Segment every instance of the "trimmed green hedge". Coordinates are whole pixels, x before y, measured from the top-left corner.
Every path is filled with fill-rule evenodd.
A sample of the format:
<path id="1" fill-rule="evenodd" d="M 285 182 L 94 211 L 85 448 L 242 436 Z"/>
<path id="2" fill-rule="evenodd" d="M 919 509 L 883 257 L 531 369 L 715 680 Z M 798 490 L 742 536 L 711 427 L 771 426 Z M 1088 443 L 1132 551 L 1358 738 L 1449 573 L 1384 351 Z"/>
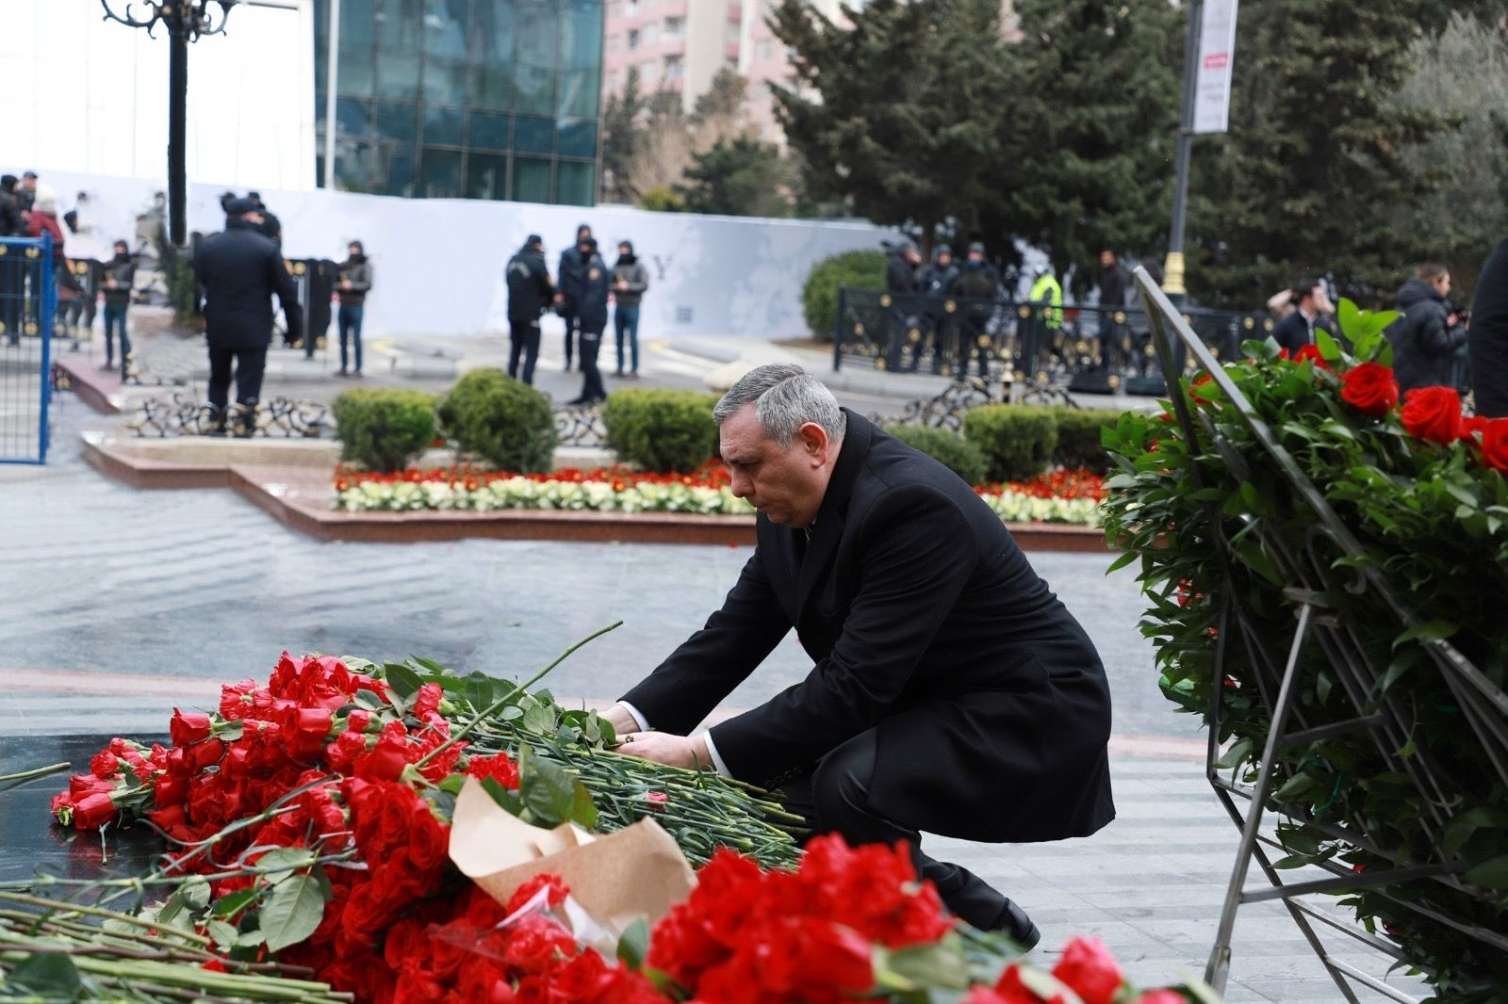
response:
<path id="1" fill-rule="evenodd" d="M 607 445 L 616 452 L 620 461 L 635 463 L 646 470 L 658 472 L 687 472 L 701 466 L 716 454 L 718 429 L 711 413 L 718 397 L 692 391 L 631 389 L 613 392 L 604 404 L 602 415 L 607 435 Z"/>
<path id="2" fill-rule="evenodd" d="M 814 265 L 804 284 L 802 298 L 804 318 L 813 337 L 821 341 L 831 341 L 837 316 L 839 287 L 844 286 L 880 290 L 885 288 L 886 255 L 880 251 L 857 250 L 843 253 L 823 259 Z"/>
<path id="3" fill-rule="evenodd" d="M 1026 480 L 1046 470 L 1052 459 L 1058 440 L 1057 421 L 1051 409 L 1004 404 L 977 407 L 966 412 L 964 418 L 964 435 L 982 450 L 988 461 L 988 478 L 995 481 L 1013 481 Z"/>
<path id="4" fill-rule="evenodd" d="M 1107 474 L 1111 466 L 1109 454 L 1102 442 L 1102 430 L 1107 426 L 1115 426 L 1122 412 L 1105 409 L 1076 409 L 1056 407 L 1051 409 L 1055 414 L 1058 432 L 1058 442 L 1053 454 L 1053 463 L 1068 468 L 1086 468 L 1099 474 Z"/>
<path id="5" fill-rule="evenodd" d="M 549 399 L 542 393 L 493 367 L 468 372 L 439 403 L 437 411 L 443 431 L 462 451 L 479 456 L 495 469 L 524 473 L 552 470 L 557 434 Z"/>
<path id="6" fill-rule="evenodd" d="M 988 476 L 989 464 L 984 453 L 979 447 L 962 436 L 948 429 L 915 425 L 895 425 L 885 429 L 889 434 L 937 460 L 960 476 L 968 485 L 982 484 Z"/>
<path id="7" fill-rule="evenodd" d="M 338 396 L 332 406 L 337 435 L 342 444 L 341 460 L 355 462 L 372 471 L 390 472 L 404 469 L 431 444 L 435 437 L 434 397 L 421 391 L 387 388 L 360 388 L 345 391 Z"/>

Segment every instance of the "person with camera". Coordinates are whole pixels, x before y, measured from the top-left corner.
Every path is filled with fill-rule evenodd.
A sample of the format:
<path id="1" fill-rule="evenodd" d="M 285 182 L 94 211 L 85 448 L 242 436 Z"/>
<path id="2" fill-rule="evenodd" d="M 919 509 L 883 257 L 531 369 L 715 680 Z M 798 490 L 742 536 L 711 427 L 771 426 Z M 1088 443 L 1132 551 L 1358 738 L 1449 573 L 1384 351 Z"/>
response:
<path id="1" fill-rule="evenodd" d="M 1397 293 L 1397 308 L 1402 315 L 1388 329 L 1387 336 L 1394 350 L 1394 372 L 1402 395 L 1420 386 L 1456 386 L 1457 357 L 1467 344 L 1467 333 L 1452 321 L 1452 314 L 1446 299 L 1451 289 L 1451 277 L 1447 268 L 1441 264 L 1425 263 L 1416 270 L 1416 275 L 1405 282 Z"/>

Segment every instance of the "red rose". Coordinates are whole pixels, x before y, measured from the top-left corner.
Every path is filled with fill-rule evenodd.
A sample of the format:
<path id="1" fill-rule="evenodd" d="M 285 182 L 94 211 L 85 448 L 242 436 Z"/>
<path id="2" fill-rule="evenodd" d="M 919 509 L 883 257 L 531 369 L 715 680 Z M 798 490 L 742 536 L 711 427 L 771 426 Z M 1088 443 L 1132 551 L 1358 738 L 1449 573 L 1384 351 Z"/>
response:
<path id="1" fill-rule="evenodd" d="M 1135 1004 L 1188 1004 L 1188 998 L 1182 993 L 1167 989 L 1155 989 L 1143 993 L 1136 999 Z"/>
<path id="2" fill-rule="evenodd" d="M 1392 369 L 1372 362 L 1355 365 L 1342 376 L 1341 400 L 1364 414 L 1374 417 L 1381 417 L 1395 406 L 1399 397 L 1399 389 Z"/>
<path id="3" fill-rule="evenodd" d="M 548 890 L 547 902 L 550 907 L 559 906 L 569 894 L 569 888 L 559 876 L 551 873 L 543 873 L 527 880 L 517 888 L 504 908 L 504 914 L 510 915 L 524 907 L 540 890 Z"/>
<path id="4" fill-rule="evenodd" d="M 1307 361 L 1313 363 L 1316 367 L 1330 370 L 1328 362 L 1324 359 L 1317 345 L 1310 344 L 1302 347 L 1292 357 L 1292 361 L 1297 364 Z"/>
<path id="5" fill-rule="evenodd" d="M 108 750 L 102 750 L 93 757 L 90 762 L 91 773 L 96 777 L 103 779 L 113 779 L 119 768 L 119 758 Z"/>
<path id="6" fill-rule="evenodd" d="M 153 802 L 159 808 L 182 804 L 188 796 L 188 782 L 185 778 L 168 775 L 164 775 L 157 778 L 154 783 Z"/>
<path id="7" fill-rule="evenodd" d="M 1460 438 L 1462 421 L 1459 395 L 1455 389 L 1444 387 L 1424 387 L 1409 391 L 1401 413 L 1401 419 L 1406 432 L 1416 437 L 1444 445 L 1448 445 Z"/>
<path id="8" fill-rule="evenodd" d="M 1508 417 L 1489 420 L 1482 429 L 1481 451 L 1483 460 L 1490 467 L 1501 472 L 1508 473 Z"/>
<path id="9" fill-rule="evenodd" d="M 221 740 L 213 738 L 197 744 L 190 748 L 188 758 L 192 764 L 194 771 L 198 772 L 211 765 L 216 764 L 220 761 L 224 752 L 224 745 Z"/>
<path id="10" fill-rule="evenodd" d="M 553 920 L 539 914 L 522 917 L 512 928 L 512 936 L 507 947 L 505 961 L 507 965 L 525 973 L 541 973 L 552 967 L 559 958 L 568 958 L 575 954 L 577 946 L 573 936 Z"/>
<path id="11" fill-rule="evenodd" d="M 346 727 L 348 732 L 359 733 L 366 733 L 372 721 L 372 712 L 357 708 L 350 711 L 347 716 Z"/>
<path id="12" fill-rule="evenodd" d="M 421 721 L 438 712 L 439 705 L 443 695 L 443 688 L 437 683 L 430 682 L 422 685 L 415 696 L 412 711 L 413 715 Z"/>
<path id="13" fill-rule="evenodd" d="M 1027 987 L 1020 978 L 1020 964 L 1012 964 L 1004 970 L 994 989 L 995 998 L 987 998 L 979 1004 L 1041 1004 L 1041 998 Z M 1061 995 L 1054 994 L 1054 1001 L 1061 1004 Z"/>
<path id="14" fill-rule="evenodd" d="M 86 795 L 75 803 L 73 810 L 73 822 L 76 829 L 83 830 L 96 830 L 113 819 L 116 811 L 111 795 L 106 792 L 97 792 Z"/>
<path id="15" fill-rule="evenodd" d="M 208 738 L 211 733 L 211 723 L 208 714 L 190 712 L 186 713 L 175 708 L 170 724 L 170 733 L 173 744 L 180 747 L 184 747 Z"/>
<path id="16" fill-rule="evenodd" d="M 1051 974 L 1072 989 L 1082 998 L 1085 1004 L 1111 1004 L 1123 984 L 1123 976 L 1117 964 L 1100 939 L 1079 937 L 1072 940 L 1065 948 Z"/>
<path id="17" fill-rule="evenodd" d="M 466 770 L 466 774 L 479 779 L 492 778 L 504 787 L 516 791 L 521 783 L 516 764 L 506 753 L 500 753 L 493 756 L 470 758 Z"/>

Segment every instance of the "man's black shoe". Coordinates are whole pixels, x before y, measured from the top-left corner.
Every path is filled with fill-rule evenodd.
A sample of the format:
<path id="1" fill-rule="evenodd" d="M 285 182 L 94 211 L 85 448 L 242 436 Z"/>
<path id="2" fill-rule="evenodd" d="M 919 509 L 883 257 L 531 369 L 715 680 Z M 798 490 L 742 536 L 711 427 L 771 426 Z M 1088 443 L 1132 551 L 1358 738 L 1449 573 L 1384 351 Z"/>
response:
<path id="1" fill-rule="evenodd" d="M 992 929 L 1005 934 L 1024 951 L 1030 951 L 1038 944 L 1041 938 L 1039 930 L 1022 908 L 1007 898 L 1000 915 Z"/>

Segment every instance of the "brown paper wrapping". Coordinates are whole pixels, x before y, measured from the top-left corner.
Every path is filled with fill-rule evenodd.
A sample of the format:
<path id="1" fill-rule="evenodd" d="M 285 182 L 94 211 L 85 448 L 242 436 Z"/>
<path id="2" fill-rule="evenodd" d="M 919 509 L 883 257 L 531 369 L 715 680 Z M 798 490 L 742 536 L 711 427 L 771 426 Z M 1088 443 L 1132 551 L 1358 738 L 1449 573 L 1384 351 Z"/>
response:
<path id="1" fill-rule="evenodd" d="M 523 882 L 542 873 L 558 874 L 566 883 L 577 901 L 594 919 L 620 933 L 639 916 L 654 922 L 689 893 L 695 882 L 693 871 L 675 841 L 655 822 L 647 818 L 614 833 L 595 836 L 569 822 L 551 830 L 527 824 L 499 806 L 475 778 L 468 778 L 455 803 L 448 853 L 457 868 L 503 905 Z"/>

